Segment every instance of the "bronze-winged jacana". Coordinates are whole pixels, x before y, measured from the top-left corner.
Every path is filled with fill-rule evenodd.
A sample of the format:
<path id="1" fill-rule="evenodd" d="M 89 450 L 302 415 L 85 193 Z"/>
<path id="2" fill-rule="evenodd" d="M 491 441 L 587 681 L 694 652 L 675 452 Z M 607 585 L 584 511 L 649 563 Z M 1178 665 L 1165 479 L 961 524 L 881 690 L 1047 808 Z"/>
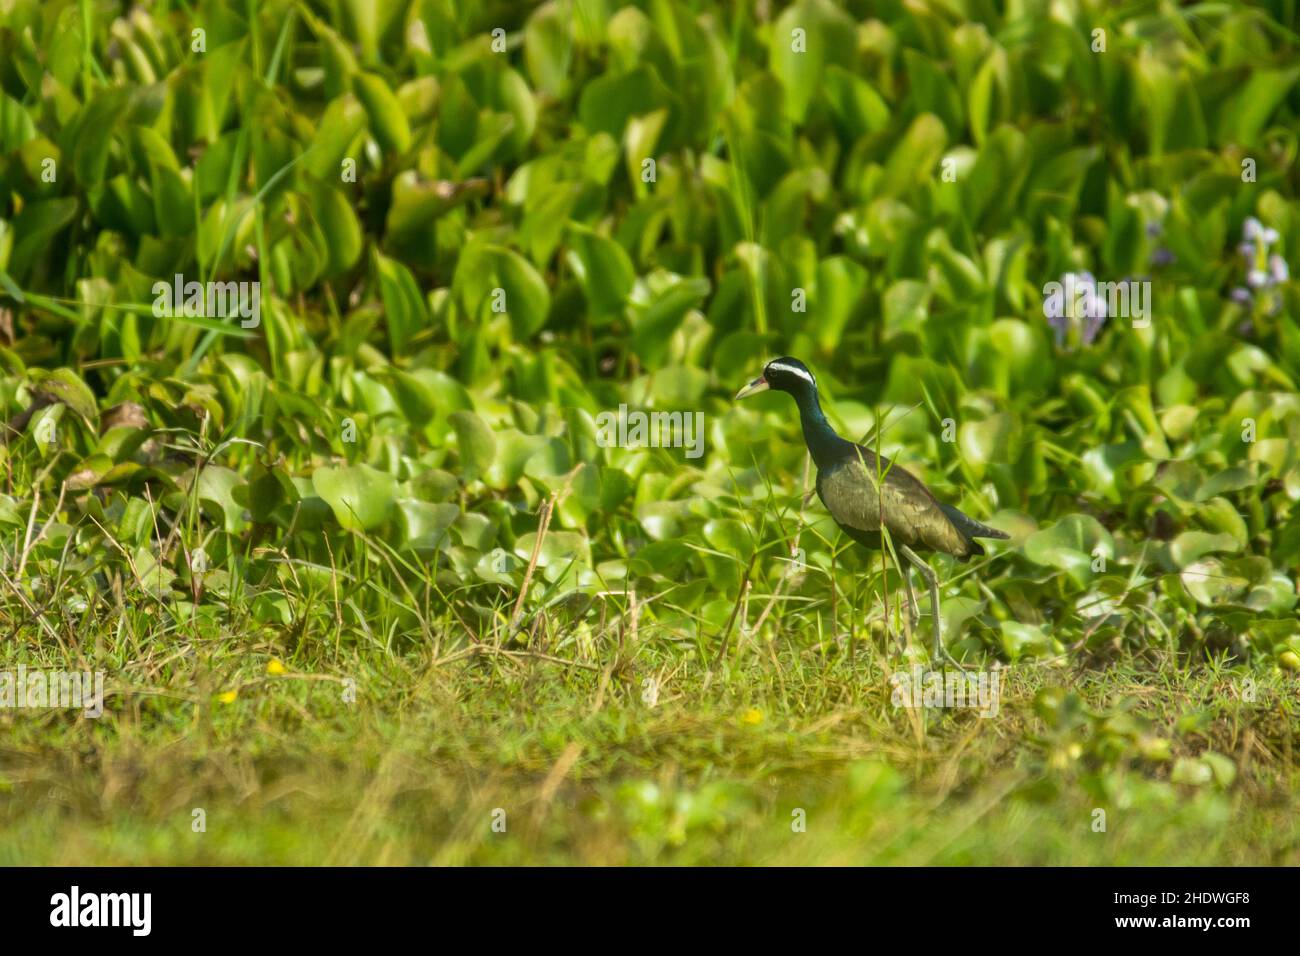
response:
<path id="1" fill-rule="evenodd" d="M 894 545 L 929 585 L 933 631 L 933 661 L 944 660 L 960 666 L 943 645 L 940 628 L 938 579 L 934 571 L 916 552 L 920 550 L 940 551 L 962 560 L 986 553 L 976 538 L 1007 539 L 1008 535 L 974 520 L 956 508 L 937 501 L 927 487 L 911 473 L 865 447 L 842 438 L 833 429 L 820 407 L 816 380 L 805 364 L 788 356 L 768 362 L 761 375 L 738 392 L 736 400 L 770 389 L 790 394 L 798 406 L 805 442 L 817 468 L 816 493 L 841 529 L 853 539 L 873 549 L 881 549 L 881 517 Z M 916 612 L 910 580 L 904 572 L 914 617 Z"/>

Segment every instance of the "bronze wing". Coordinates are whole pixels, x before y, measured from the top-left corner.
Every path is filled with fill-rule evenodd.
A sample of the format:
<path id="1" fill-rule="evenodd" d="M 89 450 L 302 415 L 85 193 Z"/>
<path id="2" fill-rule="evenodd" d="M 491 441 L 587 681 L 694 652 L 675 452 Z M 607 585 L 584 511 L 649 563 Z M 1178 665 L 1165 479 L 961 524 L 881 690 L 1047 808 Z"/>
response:
<path id="1" fill-rule="evenodd" d="M 860 457 L 845 461 L 819 474 L 818 492 L 832 517 L 846 529 L 867 533 L 878 532 L 882 505 L 885 523 L 893 540 L 910 546 L 940 551 L 963 558 L 973 552 L 972 543 L 952 522 L 926 486 L 912 474 L 885 458 L 880 459 L 880 471 L 885 474 L 883 482 L 877 478 L 876 455 L 861 446 L 855 446 Z"/>

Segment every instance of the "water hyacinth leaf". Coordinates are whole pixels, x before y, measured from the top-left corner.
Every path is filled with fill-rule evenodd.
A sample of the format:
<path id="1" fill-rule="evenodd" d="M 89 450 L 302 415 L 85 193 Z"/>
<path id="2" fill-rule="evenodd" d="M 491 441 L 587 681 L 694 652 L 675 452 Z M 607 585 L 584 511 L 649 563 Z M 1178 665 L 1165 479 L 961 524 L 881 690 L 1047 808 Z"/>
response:
<path id="1" fill-rule="evenodd" d="M 489 486 L 500 489 L 506 489 L 517 483 L 524 474 L 530 460 L 548 441 L 543 436 L 526 434 L 514 429 L 507 429 L 494 433 L 493 438 L 496 448 L 496 453 L 490 467 L 487 468 L 484 480 Z"/>
<path id="2" fill-rule="evenodd" d="M 1083 462 L 1091 487 L 1111 501 L 1120 501 L 1119 483 L 1122 473 L 1131 466 L 1147 460 L 1139 443 L 1135 441 L 1105 445 L 1089 449 L 1083 456 Z"/>
<path id="3" fill-rule="evenodd" d="M 473 239 L 461 253 L 453 280 L 452 292 L 470 315 L 481 317 L 494 314 L 505 314 L 510 320 L 512 332 L 517 339 L 526 339 L 544 326 L 551 304 L 550 291 L 540 273 L 525 259 L 512 250 Z"/>
<path id="4" fill-rule="evenodd" d="M 1013 661 L 1028 657 L 1044 655 L 1051 652 L 1051 641 L 1039 627 L 1015 621 L 1004 621 L 1001 625 L 1001 645 L 1008 658 Z"/>
<path id="5" fill-rule="evenodd" d="M 591 557 L 588 540 L 585 535 L 576 532 L 549 530 L 543 540 L 538 556 L 538 567 L 563 569 L 573 561 L 585 566 L 590 564 Z M 530 560 L 537 540 L 537 532 L 530 532 L 519 537 L 514 544 L 514 554 L 526 561 Z"/>
<path id="6" fill-rule="evenodd" d="M 376 252 L 374 256 L 374 265 L 384 306 L 386 322 L 393 354 L 401 354 L 406 348 L 412 337 L 432 323 L 426 303 L 410 270 L 402 263 Z"/>
<path id="7" fill-rule="evenodd" d="M 59 368 L 47 373 L 39 371 L 32 387 L 33 394 L 45 402 L 57 402 L 67 407 L 89 425 L 96 427 L 99 420 L 98 403 L 93 393 L 77 373 L 67 368 Z"/>
<path id="8" fill-rule="evenodd" d="M 311 484 L 316 493 L 329 507 L 338 523 L 346 529 L 368 531 L 379 527 L 389 518 L 394 508 L 398 493 L 398 482 L 393 476 L 365 464 L 318 468 L 312 475 Z"/>
<path id="9" fill-rule="evenodd" d="M 1206 558 L 1188 565 L 1181 571 L 1180 576 L 1183 585 L 1196 601 L 1203 605 L 1210 606 L 1229 601 L 1242 594 L 1249 584 L 1248 579 L 1232 572 L 1227 564 L 1215 558 Z"/>
<path id="10" fill-rule="evenodd" d="M 1245 547 L 1248 542 L 1250 533 L 1245 520 L 1234 504 L 1224 497 L 1215 497 L 1205 502 L 1196 509 L 1197 518 L 1207 527 L 1233 539 L 1239 547 Z"/>
<path id="11" fill-rule="evenodd" d="M 431 503 L 409 498 L 400 498 L 396 503 L 402 542 L 411 549 L 422 552 L 430 552 L 446 540 L 448 531 L 461 512 L 458 505 L 450 503 Z"/>
<path id="12" fill-rule="evenodd" d="M 689 278 L 662 272 L 658 272 L 636 282 L 630 297 L 630 316 L 634 332 L 634 343 L 639 353 L 645 356 L 647 361 L 657 360 L 666 350 L 669 337 L 689 310 L 697 305 L 710 292 L 710 283 L 704 278 Z"/>
<path id="13" fill-rule="evenodd" d="M 571 232 L 570 241 L 574 270 L 582 284 L 590 308 L 595 316 L 620 313 L 625 305 L 636 278 L 631 259 L 617 242 L 576 226 Z"/>
<path id="14" fill-rule="evenodd" d="M 639 196 L 645 196 L 649 191 L 644 175 L 648 167 L 647 160 L 653 160 L 656 156 L 656 148 L 665 125 L 670 115 L 668 109 L 659 109 L 642 116 L 635 116 L 628 119 L 623 139 L 627 169 L 630 181 Z"/>
<path id="15" fill-rule="evenodd" d="M 150 595 L 160 598 L 168 592 L 176 578 L 175 572 L 161 563 L 152 550 L 143 547 L 137 549 L 132 556 L 131 566 L 134 573 L 131 583 Z"/>
<path id="16" fill-rule="evenodd" d="M 912 280 L 902 280 L 891 285 L 885 292 L 883 307 L 885 329 L 891 335 L 906 331 L 919 329 L 927 319 L 931 290 L 927 284 Z"/>
<path id="17" fill-rule="evenodd" d="M 45 252 L 56 236 L 70 225 L 77 215 L 78 203 L 75 198 L 65 197 L 37 201 L 27 204 L 12 222 L 13 238 L 6 268 L 15 281 L 21 283 L 27 278 L 32 266 L 40 255 Z"/>
<path id="18" fill-rule="evenodd" d="M 603 132 L 621 142 L 628 123 L 632 117 L 651 113 L 669 105 L 671 96 L 655 72 L 647 66 L 641 66 L 621 75 L 608 75 L 592 81 L 585 86 L 579 101 L 578 114 L 580 120 L 589 132 Z"/>
<path id="19" fill-rule="evenodd" d="M 785 10 L 772 25 L 769 53 L 772 71 L 781 82 L 785 95 L 786 114 L 797 123 L 803 121 L 815 96 L 819 93 L 824 70 L 830 63 L 845 67 L 852 67 L 854 50 L 854 22 L 844 11 L 828 0 L 801 0 Z"/>
<path id="20" fill-rule="evenodd" d="M 458 182 L 447 180 L 428 181 L 420 177 L 417 172 L 411 170 L 399 174 L 393 181 L 392 203 L 389 208 L 385 231 L 389 250 L 414 264 L 432 267 L 436 263 L 438 220 L 449 211 L 486 194 L 488 186 L 487 180 L 479 178 Z"/>
<path id="21" fill-rule="evenodd" d="M 196 226 L 195 209 L 189 185 L 177 169 L 151 163 L 150 167 L 154 204 L 154 217 L 162 234 L 166 236 L 182 236 L 192 234 Z"/>
<path id="22" fill-rule="evenodd" d="M 829 104 L 838 122 L 846 128 L 855 139 L 881 130 L 889 123 L 890 113 L 888 104 L 868 81 L 833 62 L 827 66 L 824 76 L 824 89 Z"/>
<path id="23" fill-rule="evenodd" d="M 427 380 L 431 370 L 418 370 L 409 373 L 403 370 L 394 368 L 385 371 L 391 393 L 406 420 L 415 425 L 422 426 L 434 420 L 439 406 L 438 395 L 432 383 Z M 467 408 L 471 407 L 467 395 L 465 401 L 458 407 Z"/>
<path id="24" fill-rule="evenodd" d="M 963 423 L 958 430 L 958 443 L 964 457 L 981 473 L 985 464 L 1007 460 L 1019 434 L 1018 423 L 1013 415 L 1006 413 L 996 413 L 980 421 Z"/>
<path id="25" fill-rule="evenodd" d="M 947 132 L 941 120 L 933 114 L 923 113 L 914 120 L 892 152 L 880 180 L 878 195 L 890 197 L 901 196 L 919 183 L 932 177 L 948 141 Z"/>
<path id="26" fill-rule="evenodd" d="M 402 154 L 410 147 L 411 133 L 409 123 L 398 99 L 384 79 L 376 74 L 361 72 L 353 76 L 353 91 L 364 108 L 369 119 L 371 131 L 382 149 L 388 154 Z"/>
<path id="27" fill-rule="evenodd" d="M 252 618 L 260 624 L 272 625 L 286 627 L 293 623 L 293 612 L 292 607 L 286 598 L 273 592 L 264 592 L 256 595 L 253 600 L 251 608 Z"/>
<path id="28" fill-rule="evenodd" d="M 734 519 L 713 519 L 705 523 L 703 531 L 706 540 L 711 547 L 727 555 L 730 560 L 744 562 L 754 547 L 751 535 L 742 523 Z"/>
<path id="29" fill-rule="evenodd" d="M 93 454 L 74 467 L 66 480 L 66 485 L 69 490 L 82 490 L 93 487 L 101 482 L 102 478 L 113 468 L 114 462 L 107 454 Z"/>
<path id="30" fill-rule="evenodd" d="M 1194 500 L 1202 502 L 1227 493 L 1254 488 L 1257 484 L 1257 480 L 1251 468 L 1247 466 L 1240 466 L 1221 470 L 1200 483 L 1196 491 Z"/>
<path id="31" fill-rule="evenodd" d="M 559 513 L 562 523 L 568 528 L 579 528 L 584 527 L 589 517 L 601 507 L 601 497 L 602 489 L 600 468 L 585 462 L 576 467 L 569 483 L 570 493 L 559 502 Z"/>
<path id="32" fill-rule="evenodd" d="M 1023 552 L 1026 558 L 1037 564 L 1065 570 L 1080 586 L 1086 586 L 1094 577 L 1093 565 L 1100 559 L 1111 561 L 1115 556 L 1114 541 L 1109 532 L 1092 516 L 1076 514 L 1066 517 L 1046 528 L 1031 535 L 1024 541 Z"/>
<path id="33" fill-rule="evenodd" d="M 1194 564 L 1207 554 L 1240 551 L 1241 543 L 1235 536 L 1228 534 L 1212 534 L 1195 531 L 1188 531 L 1179 535 L 1170 545 L 1170 555 L 1176 568 L 1185 568 Z"/>
<path id="34" fill-rule="evenodd" d="M 197 495 L 200 502 L 214 509 L 222 520 L 224 529 L 229 533 L 236 534 L 240 533 L 246 528 L 248 523 L 244 507 L 237 501 L 234 493 L 237 488 L 245 483 L 244 478 L 234 470 L 216 465 L 207 465 L 200 471 L 197 481 Z"/>
<path id="35" fill-rule="evenodd" d="M 282 466 L 257 463 L 251 470 L 248 482 L 233 489 L 232 497 L 248 514 L 254 522 L 267 522 L 281 505 L 298 500 L 297 490 Z"/>
<path id="36" fill-rule="evenodd" d="M 510 122 L 506 145 L 511 154 L 516 154 L 525 148 L 536 130 L 538 109 L 532 90 L 518 72 L 495 61 L 495 68 L 486 73 L 478 99 L 484 105 L 509 117 Z"/>
<path id="37" fill-rule="evenodd" d="M 868 271 L 846 257 L 837 256 L 822 261 L 818 266 L 816 313 L 819 345 L 826 350 L 833 349 L 860 303 L 868 282 Z"/>
<path id="38" fill-rule="evenodd" d="M 1250 143 L 1258 141 L 1259 135 L 1264 126 L 1300 76 L 1300 66 L 1274 70 L 1262 69 L 1253 72 L 1234 100 L 1233 108 L 1223 110 L 1220 115 L 1222 125 L 1231 127 L 1231 134 L 1237 142 Z"/>
<path id="39" fill-rule="evenodd" d="M 511 114 L 482 109 L 479 113 L 474 129 L 474 139 L 461 154 L 455 168 L 455 177 L 461 179 L 486 173 L 491 162 L 516 129 L 516 121 Z"/>
<path id="40" fill-rule="evenodd" d="M 632 557 L 629 567 L 629 574 L 647 577 L 662 577 L 670 579 L 676 578 L 689 563 L 694 555 L 693 550 L 680 540 L 665 540 L 653 542 L 639 549 Z"/>
<path id="41" fill-rule="evenodd" d="M 525 339 L 541 329 L 545 324 L 551 302 L 550 292 L 543 277 L 526 259 L 509 249 L 495 248 L 491 252 L 496 278 L 505 294 L 506 307 L 516 339 Z"/>
<path id="42" fill-rule="evenodd" d="M 468 483 L 482 478 L 496 458 L 497 446 L 494 434 L 484 421 L 472 411 L 455 411 L 448 416 L 449 423 L 455 431 L 459 448 L 462 479 Z"/>
<path id="43" fill-rule="evenodd" d="M 325 275 L 334 275 L 351 268 L 359 259 L 364 243 L 361 227 L 351 203 L 341 191 L 321 184 L 311 189 L 312 211 L 325 239 L 328 258 Z"/>
<path id="44" fill-rule="evenodd" d="M 310 147 L 302 160 L 303 169 L 317 180 L 328 182 L 340 175 L 344 159 L 348 157 L 349 149 L 358 136 L 366 127 L 367 116 L 365 108 L 355 96 L 347 94 L 332 101 L 326 109 L 319 122 Z"/>
<path id="45" fill-rule="evenodd" d="M 529 459 L 525 468 L 525 474 L 540 481 L 544 484 L 552 484 L 566 476 L 573 467 L 572 454 L 567 443 L 557 438 L 550 438 L 545 440 Z"/>
<path id="46" fill-rule="evenodd" d="M 524 29 L 524 60 L 533 83 L 539 90 L 557 98 L 564 97 L 570 85 L 569 70 L 573 51 L 575 25 L 565 6 L 556 2 L 548 2 L 539 6 L 528 19 Z"/>

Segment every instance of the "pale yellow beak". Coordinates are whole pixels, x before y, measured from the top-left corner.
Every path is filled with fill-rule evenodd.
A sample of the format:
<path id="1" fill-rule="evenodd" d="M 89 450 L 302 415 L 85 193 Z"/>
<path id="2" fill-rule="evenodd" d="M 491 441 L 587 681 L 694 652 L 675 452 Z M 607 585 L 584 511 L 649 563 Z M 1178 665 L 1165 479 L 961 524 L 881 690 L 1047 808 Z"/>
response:
<path id="1" fill-rule="evenodd" d="M 734 400 L 739 400 L 767 390 L 769 389 L 769 383 L 761 376 L 740 390 L 736 395 Z"/>

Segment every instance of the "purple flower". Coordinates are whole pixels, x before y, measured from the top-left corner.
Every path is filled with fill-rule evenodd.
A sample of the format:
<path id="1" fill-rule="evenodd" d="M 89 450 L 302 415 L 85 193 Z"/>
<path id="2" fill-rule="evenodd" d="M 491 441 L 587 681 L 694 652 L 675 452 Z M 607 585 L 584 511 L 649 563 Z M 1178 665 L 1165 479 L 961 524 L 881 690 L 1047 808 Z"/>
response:
<path id="1" fill-rule="evenodd" d="M 1086 346 L 1090 346 L 1098 336 L 1105 322 L 1104 309 L 1102 315 L 1098 316 L 1088 316 L 1085 321 L 1081 334 L 1081 341 Z"/>
<path id="2" fill-rule="evenodd" d="M 1065 346 L 1071 327 L 1080 324 L 1080 341 L 1085 345 L 1089 345 L 1096 339 L 1105 323 L 1108 313 L 1106 301 L 1098 293 L 1095 277 L 1089 272 L 1064 274 L 1059 282 L 1048 283 L 1044 288 L 1044 314 L 1053 330 L 1057 346 Z"/>

